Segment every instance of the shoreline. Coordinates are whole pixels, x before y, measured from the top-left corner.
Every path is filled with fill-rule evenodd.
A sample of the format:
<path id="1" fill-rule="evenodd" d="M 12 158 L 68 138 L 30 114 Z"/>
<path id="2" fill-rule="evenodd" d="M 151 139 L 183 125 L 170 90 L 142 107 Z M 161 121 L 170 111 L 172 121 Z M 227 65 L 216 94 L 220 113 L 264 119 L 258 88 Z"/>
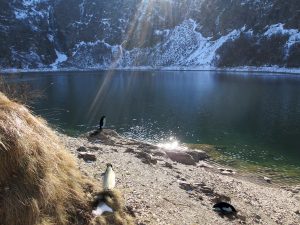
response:
<path id="1" fill-rule="evenodd" d="M 193 71 L 216 72 L 222 72 L 245 73 L 249 73 L 253 74 L 256 73 L 260 74 L 262 73 L 272 75 L 285 75 L 283 74 L 292 75 L 300 75 L 300 68 L 290 68 L 274 66 L 270 66 L 256 67 L 250 66 L 240 67 L 236 67 L 220 68 L 208 66 L 190 67 L 171 66 L 169 67 L 160 67 L 154 68 L 150 66 L 145 66 L 143 67 L 134 67 L 126 68 L 128 67 L 120 68 L 87 68 L 83 69 L 79 68 L 67 68 L 53 69 L 49 68 L 39 69 L 16 69 L 14 68 L 0 69 L 0 73 L 5 74 L 28 73 L 39 73 L 72 72 L 87 72 L 110 71 L 131 71 L 135 72 L 140 71 L 155 71 L 159 72 L 166 71 L 191 72 Z"/>
<path id="2" fill-rule="evenodd" d="M 157 146 L 125 138 L 110 130 L 105 130 L 101 135 L 93 138 L 86 135 L 71 137 L 62 134 L 58 134 L 71 152 L 77 157 L 86 151 L 95 156 L 96 161 L 78 159 L 79 168 L 88 176 L 101 182 L 101 175 L 107 163 L 113 163 L 117 178 L 117 187 L 124 195 L 127 207 L 135 217 L 139 225 L 148 224 L 155 225 L 172 224 L 176 225 L 213 224 L 300 224 L 300 186 L 281 187 L 261 178 L 257 179 L 254 174 L 246 175 L 239 171 L 228 167 L 217 168 L 221 165 L 212 163 L 201 150 L 188 149 L 188 153 L 200 160 L 191 161 L 191 158 L 177 158 Z M 213 204 L 220 200 L 230 202 L 238 209 L 237 217 L 233 218 L 223 217 L 212 211 Z"/>

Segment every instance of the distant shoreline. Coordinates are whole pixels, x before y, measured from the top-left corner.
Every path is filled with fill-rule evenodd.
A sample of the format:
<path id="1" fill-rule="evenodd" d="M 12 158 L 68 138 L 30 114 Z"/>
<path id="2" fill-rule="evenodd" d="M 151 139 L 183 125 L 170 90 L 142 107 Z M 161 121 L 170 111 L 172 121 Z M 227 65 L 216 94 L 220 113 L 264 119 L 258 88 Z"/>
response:
<path id="1" fill-rule="evenodd" d="M 108 68 L 87 68 L 83 69 L 79 68 L 64 68 L 54 69 L 50 68 L 32 69 L 18 69 L 14 68 L 0 69 L 0 73 L 4 74 L 25 73 L 34 73 L 57 72 L 85 72 L 108 71 L 159 71 L 157 72 L 164 71 L 181 71 L 185 72 L 192 71 L 201 71 L 230 72 L 243 73 L 241 72 L 250 73 L 264 73 L 272 75 L 287 74 L 296 75 L 300 75 L 300 68 L 289 68 L 273 66 L 257 67 L 246 66 L 244 67 L 239 67 L 219 68 L 207 66 L 201 67 L 182 67 L 178 66 L 160 67 L 154 68 L 150 66 L 142 66 L 144 67 L 140 67 Z"/>

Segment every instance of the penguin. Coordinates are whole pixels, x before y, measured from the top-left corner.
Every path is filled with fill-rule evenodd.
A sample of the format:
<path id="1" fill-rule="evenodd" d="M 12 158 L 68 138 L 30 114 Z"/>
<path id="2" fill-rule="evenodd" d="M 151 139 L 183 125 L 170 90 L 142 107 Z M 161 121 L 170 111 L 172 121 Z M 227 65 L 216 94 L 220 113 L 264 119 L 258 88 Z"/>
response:
<path id="1" fill-rule="evenodd" d="M 108 163 L 107 166 L 106 170 L 104 174 L 103 182 L 103 186 L 104 190 L 112 190 L 115 186 L 115 171 L 114 173 L 112 164 Z"/>
<path id="2" fill-rule="evenodd" d="M 102 130 L 103 128 L 104 126 L 105 128 L 106 120 L 106 116 L 102 116 L 99 123 L 99 129 Z"/>
<path id="3" fill-rule="evenodd" d="M 104 212 L 108 212 L 112 213 L 113 211 L 114 210 L 110 207 L 104 202 L 99 202 L 95 210 L 92 211 L 92 214 L 95 216 L 99 216 L 103 214 Z"/>
<path id="4" fill-rule="evenodd" d="M 90 136 L 91 137 L 93 137 L 100 134 L 103 128 L 104 126 L 105 128 L 106 121 L 106 117 L 104 116 L 102 116 L 99 123 L 99 128 L 91 133 Z"/>
<path id="5" fill-rule="evenodd" d="M 236 209 L 231 205 L 228 203 L 224 202 L 220 202 L 218 203 L 213 206 L 213 210 L 217 212 L 219 212 L 223 214 L 232 214 L 236 213 Z"/>

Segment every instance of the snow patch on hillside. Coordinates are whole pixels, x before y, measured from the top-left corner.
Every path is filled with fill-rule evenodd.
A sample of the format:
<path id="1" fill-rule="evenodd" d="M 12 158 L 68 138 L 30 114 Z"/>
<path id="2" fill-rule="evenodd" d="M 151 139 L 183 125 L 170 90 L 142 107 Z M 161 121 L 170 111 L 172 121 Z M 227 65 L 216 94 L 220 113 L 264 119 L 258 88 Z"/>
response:
<path id="1" fill-rule="evenodd" d="M 245 27 L 238 30 L 234 30 L 216 40 L 213 40 L 209 37 L 205 37 L 200 33 L 196 31 L 197 24 L 193 19 L 189 19 L 165 33 L 163 42 L 151 48 L 146 48 L 142 49 L 136 48 L 130 51 L 124 51 L 121 65 L 127 68 L 131 66 L 135 67 L 138 66 L 150 66 L 154 68 L 159 68 L 169 66 L 175 67 L 200 66 L 205 67 L 214 66 L 214 61 L 216 57 L 216 51 L 226 42 L 238 38 L 241 32 L 245 30 Z M 155 31 L 160 34 L 163 31 Z"/>
<path id="2" fill-rule="evenodd" d="M 286 29 L 284 28 L 284 24 L 280 23 L 276 24 L 274 24 L 266 27 L 267 30 L 265 31 L 264 35 L 270 37 L 274 35 L 288 35 L 290 36 L 298 34 L 299 36 L 299 30 L 295 29 Z"/>
<path id="3" fill-rule="evenodd" d="M 28 18 L 32 18 L 34 22 L 38 17 L 42 18 L 46 18 L 47 17 L 49 13 L 48 9 L 41 9 L 40 10 L 39 5 L 48 1 L 49 0 L 23 0 L 21 5 L 18 4 L 14 9 L 15 18 L 19 20 L 24 20 Z M 32 23 L 32 21 L 28 21 L 31 23 Z"/>
<path id="4" fill-rule="evenodd" d="M 63 62 L 67 61 L 68 58 L 67 55 L 66 55 L 63 53 L 56 50 L 55 50 L 57 57 L 56 61 L 52 64 L 50 65 L 53 69 L 57 69 L 60 63 L 61 64 Z"/>
<path id="5" fill-rule="evenodd" d="M 225 43 L 229 40 L 232 40 L 240 36 L 241 31 L 237 30 L 233 30 L 233 31 L 226 35 L 221 37 L 218 39 L 214 41 L 210 41 L 210 39 L 209 38 L 205 38 L 200 34 L 199 33 L 200 38 L 200 42 L 199 48 L 191 54 L 187 60 L 187 64 L 206 65 L 212 65 L 216 56 L 216 51 Z"/>
<path id="6" fill-rule="evenodd" d="M 290 49 L 294 44 L 299 43 L 300 43 L 300 31 L 297 29 L 286 29 L 284 28 L 284 24 L 280 23 L 276 24 L 274 24 L 267 27 L 267 29 L 264 34 L 266 36 L 270 38 L 271 37 L 275 35 L 286 35 L 289 37 L 285 45 L 286 55 L 288 55 Z"/>
<path id="7" fill-rule="evenodd" d="M 245 31 L 245 27 L 231 31 L 226 35 L 214 40 L 209 37 L 205 37 L 200 33 L 196 31 L 197 24 L 194 20 L 190 19 L 184 21 L 179 25 L 172 29 L 164 30 L 157 30 L 156 33 L 160 35 L 163 34 L 162 42 L 153 47 L 143 48 L 135 48 L 131 50 L 127 50 L 122 47 L 122 45 L 112 45 L 102 40 L 96 40 L 92 42 L 86 42 L 82 41 L 77 43 L 72 50 L 72 55 L 67 62 L 79 68 L 97 68 L 101 69 L 114 68 L 118 69 L 125 68 L 155 68 L 159 69 L 167 67 L 178 68 L 196 67 L 207 68 L 214 67 L 214 63 L 216 59 L 216 52 L 225 42 L 238 38 L 241 33 Z"/>
<path id="8" fill-rule="evenodd" d="M 27 12 L 23 10 L 17 9 L 14 11 L 15 17 L 16 19 L 21 20 L 26 19 L 28 16 Z"/>

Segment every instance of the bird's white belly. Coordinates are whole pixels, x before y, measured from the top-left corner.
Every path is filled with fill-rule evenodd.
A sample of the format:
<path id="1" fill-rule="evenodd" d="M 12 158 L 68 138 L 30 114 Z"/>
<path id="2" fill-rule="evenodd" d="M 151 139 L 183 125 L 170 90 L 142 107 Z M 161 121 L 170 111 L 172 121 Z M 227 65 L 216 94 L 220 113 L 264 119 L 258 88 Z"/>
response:
<path id="1" fill-rule="evenodd" d="M 92 214 L 95 216 L 99 216 L 103 214 L 105 212 L 113 212 L 112 208 L 108 206 L 108 205 L 103 202 L 100 202 L 97 206 L 97 208 L 96 209 L 92 211 Z"/>
<path id="2" fill-rule="evenodd" d="M 105 190 L 112 190 L 115 186 L 115 173 L 112 171 L 110 171 L 106 174 L 105 174 L 103 182 L 104 186 L 103 184 Z"/>

